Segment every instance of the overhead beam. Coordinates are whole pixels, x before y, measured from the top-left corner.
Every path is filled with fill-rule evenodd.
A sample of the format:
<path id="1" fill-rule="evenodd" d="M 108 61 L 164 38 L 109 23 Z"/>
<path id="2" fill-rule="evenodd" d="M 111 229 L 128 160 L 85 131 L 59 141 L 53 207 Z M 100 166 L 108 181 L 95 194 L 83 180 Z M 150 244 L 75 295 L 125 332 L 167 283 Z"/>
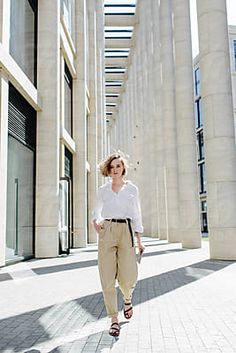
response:
<path id="1" fill-rule="evenodd" d="M 129 62 L 129 59 L 127 58 L 105 58 L 105 66 L 127 66 Z"/>
<path id="2" fill-rule="evenodd" d="M 123 86 L 119 87 L 115 86 L 116 87 L 106 86 L 105 89 L 105 93 L 118 93 L 120 94 L 123 90 Z"/>
<path id="3" fill-rule="evenodd" d="M 135 24 L 135 16 L 132 14 L 128 15 L 128 14 L 121 15 L 111 14 L 106 14 L 105 17 L 105 26 L 113 26 L 117 27 L 122 26 L 134 26 Z"/>
<path id="4" fill-rule="evenodd" d="M 131 39 L 122 40 L 120 39 L 106 39 L 105 42 L 105 48 L 107 49 L 111 48 L 109 49 L 129 48 L 133 47 L 133 40 Z"/>

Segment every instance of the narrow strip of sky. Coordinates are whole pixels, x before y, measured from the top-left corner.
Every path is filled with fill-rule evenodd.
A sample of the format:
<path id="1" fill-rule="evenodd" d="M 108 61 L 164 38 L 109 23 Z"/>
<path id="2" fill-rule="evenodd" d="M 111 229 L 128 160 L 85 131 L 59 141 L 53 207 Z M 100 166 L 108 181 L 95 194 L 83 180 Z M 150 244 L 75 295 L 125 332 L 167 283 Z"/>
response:
<path id="1" fill-rule="evenodd" d="M 193 59 L 199 53 L 198 36 L 197 14 L 196 4 L 196 0 L 190 0 L 191 21 L 192 41 Z M 236 0 L 226 0 L 227 11 L 228 25 L 236 25 Z"/>

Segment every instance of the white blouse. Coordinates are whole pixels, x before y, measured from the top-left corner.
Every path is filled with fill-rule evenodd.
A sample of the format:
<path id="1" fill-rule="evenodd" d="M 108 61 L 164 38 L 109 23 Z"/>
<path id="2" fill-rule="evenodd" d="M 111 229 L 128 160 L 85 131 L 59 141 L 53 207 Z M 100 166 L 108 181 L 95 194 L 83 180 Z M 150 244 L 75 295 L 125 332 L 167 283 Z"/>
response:
<path id="1" fill-rule="evenodd" d="M 143 231 L 139 193 L 138 188 L 131 181 L 126 181 L 125 183 L 119 191 L 120 192 L 114 192 L 112 189 L 112 185 L 111 180 L 98 189 L 97 197 L 96 201 L 96 205 L 92 213 L 92 220 L 96 220 L 99 222 L 105 219 L 122 219 L 131 218 L 133 226 L 135 232 L 143 233 Z"/>

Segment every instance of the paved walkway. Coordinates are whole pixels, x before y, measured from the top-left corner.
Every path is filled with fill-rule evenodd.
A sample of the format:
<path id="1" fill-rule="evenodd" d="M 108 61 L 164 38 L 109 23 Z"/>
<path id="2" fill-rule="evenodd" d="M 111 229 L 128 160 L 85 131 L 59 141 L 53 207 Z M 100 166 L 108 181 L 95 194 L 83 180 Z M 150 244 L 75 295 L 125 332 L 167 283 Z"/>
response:
<path id="1" fill-rule="evenodd" d="M 204 240 L 202 249 L 192 250 L 181 249 L 180 244 L 170 244 L 150 238 L 144 238 L 146 251 L 139 268 L 139 281 L 135 291 L 134 306 L 134 315 L 130 322 L 126 321 L 121 312 L 120 317 L 122 327 L 119 339 L 112 338 L 108 334 L 109 321 L 106 317 L 97 268 L 97 248 L 93 245 L 85 249 L 73 250 L 70 256 L 53 259 L 33 260 L 0 269 L 0 352 L 49 353 L 105 353 L 109 352 L 126 353 L 198 353 L 205 352 L 216 353 L 220 352 L 229 353 L 236 352 L 236 262 L 224 261 L 212 261 L 208 259 L 208 242 Z M 122 311 L 121 297 L 119 307 Z"/>

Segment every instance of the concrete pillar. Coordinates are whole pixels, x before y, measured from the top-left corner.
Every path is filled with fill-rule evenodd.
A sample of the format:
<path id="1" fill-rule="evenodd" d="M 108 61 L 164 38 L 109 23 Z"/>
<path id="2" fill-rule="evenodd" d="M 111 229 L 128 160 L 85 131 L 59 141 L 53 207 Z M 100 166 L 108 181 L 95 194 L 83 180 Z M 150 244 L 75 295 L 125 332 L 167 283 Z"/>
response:
<path id="1" fill-rule="evenodd" d="M 174 30 L 175 56 L 176 97 L 176 109 L 177 129 L 178 151 L 179 189 L 179 199 L 180 217 L 182 236 L 182 246 L 188 248 L 197 248 L 201 246 L 200 227 L 199 202 L 197 168 L 196 144 L 194 118 L 193 82 L 192 59 L 191 36 L 189 0 L 173 0 Z"/>
<path id="2" fill-rule="evenodd" d="M 133 90 L 133 113 L 132 118 L 133 126 L 133 130 L 131 138 L 132 138 L 132 167 L 133 171 L 132 176 L 132 180 L 139 185 L 138 174 L 139 176 L 139 163 L 140 157 L 138 152 L 139 144 L 139 130 L 140 132 L 138 117 L 139 92 L 137 68 L 138 58 L 136 54 L 137 48 L 136 46 L 132 55 L 132 64 L 130 69 L 132 70 Z"/>
<path id="3" fill-rule="evenodd" d="M 161 83 L 159 88 L 157 87 L 157 95 L 159 96 L 161 101 L 158 105 L 157 110 L 158 111 L 157 122 L 157 164 L 156 187 L 158 210 L 158 234 L 160 239 L 164 240 L 168 239 L 168 221 L 167 198 L 167 191 L 165 165 L 165 141 L 164 132 L 165 134 L 164 126 L 166 115 L 170 113 L 174 106 L 168 107 L 163 96 L 171 93 L 171 84 L 173 79 L 170 72 L 172 68 L 170 63 L 172 50 L 171 44 L 172 34 L 171 9 L 171 5 L 170 0 L 161 0 L 159 9 L 155 9 L 160 13 L 160 41 L 161 45 L 160 50 L 160 58 L 157 57 L 157 61 L 160 60 L 161 70 L 160 68 Z M 168 54 L 168 67 L 165 61 Z M 167 94 L 165 92 L 168 90 Z"/>
<path id="4" fill-rule="evenodd" d="M 130 123 L 129 125 L 130 119 L 130 92 L 129 81 L 127 81 L 126 84 L 126 92 L 124 92 L 125 96 L 124 107 L 123 126 L 125 139 L 124 150 L 124 151 L 126 154 L 130 152 L 128 152 L 129 141 L 131 136 L 130 133 Z"/>
<path id="5" fill-rule="evenodd" d="M 138 45 L 137 55 L 140 58 L 138 62 L 138 72 L 139 100 L 139 104 L 138 108 L 139 112 L 138 116 L 139 124 L 139 147 L 138 151 L 139 153 L 139 174 L 139 181 L 140 195 L 142 207 L 143 223 L 146 235 L 149 235 L 150 225 L 150 215 L 149 198 L 148 193 L 149 185 L 147 185 L 148 175 L 148 169 L 146 168 L 151 168 L 147 160 L 148 156 L 146 155 L 147 147 L 147 120 L 148 114 L 146 102 L 147 96 L 147 69 L 143 69 L 147 67 L 147 48 L 145 27 L 146 13 L 146 7 L 144 2 L 139 2 L 138 5 L 139 21 L 137 37 Z"/>
<path id="6" fill-rule="evenodd" d="M 0 240 L 0 266 L 6 265 L 5 264 L 6 237 L 6 228 L 7 206 L 7 158 L 8 152 L 7 154 L 8 148 L 8 83 L 7 79 L 4 75 L 4 73 L 0 71 L 0 183 L 1 187 L 0 210 L 0 227 L 1 231 Z"/>
<path id="7" fill-rule="evenodd" d="M 131 157 L 132 165 L 132 175 L 133 177 L 134 159 L 134 137 L 133 139 L 135 128 L 134 118 L 135 104 L 135 98 L 134 79 L 134 66 L 135 65 L 131 64 L 130 71 L 130 91 L 131 99 L 130 124 L 130 134 L 129 152 Z"/>
<path id="8" fill-rule="evenodd" d="M 181 239 L 181 233 L 179 229 L 179 214 L 178 191 L 178 168 L 177 145 L 176 126 L 175 103 L 175 74 L 174 65 L 173 42 L 173 35 L 171 17 L 171 0 L 162 0 L 161 7 L 161 39 L 161 71 L 162 83 L 161 90 L 162 112 L 161 117 L 163 128 L 163 132 L 164 139 L 161 139 L 165 149 L 164 154 L 164 184 L 166 207 L 166 235 L 169 242 L 179 242 Z"/>
<path id="9" fill-rule="evenodd" d="M 136 177 L 135 181 L 136 179 L 137 184 L 141 187 L 141 158 L 142 160 L 141 151 L 141 136 L 142 132 L 141 125 L 141 114 L 140 110 L 141 108 L 142 90 L 140 74 L 141 68 L 141 59 L 139 55 L 138 54 L 140 50 L 139 46 L 135 51 L 135 68 L 136 72 L 135 79 L 135 102 L 136 100 L 135 115 L 134 119 L 135 123 L 135 128 L 134 132 L 135 140 L 135 156 Z M 138 47 L 138 42 L 137 45 Z"/>
<path id="10" fill-rule="evenodd" d="M 153 226 L 156 219 L 155 209 L 156 201 L 153 195 L 155 188 L 156 162 L 155 154 L 156 140 L 155 107 L 152 103 L 154 84 L 155 79 L 153 71 L 154 70 L 153 63 L 153 42 L 152 9 L 151 10 L 152 0 L 147 0 L 144 12 L 143 22 L 144 26 L 143 28 L 145 41 L 145 67 L 149 69 L 144 70 L 145 74 L 145 90 L 144 88 L 145 96 L 145 113 L 144 118 L 145 122 L 143 127 L 144 129 L 144 144 L 143 149 L 146 155 L 144 170 L 145 179 L 150 181 L 148 183 L 144 183 L 146 191 L 146 199 L 148 200 L 149 206 L 147 207 L 148 211 L 147 216 L 146 214 L 148 227 L 146 230 L 147 234 L 151 236 L 155 236 L 155 230 Z"/>
<path id="11" fill-rule="evenodd" d="M 8 82 L 7 78 L 2 70 L 0 70 L 0 183 L 1 187 L 0 210 L 0 266 L 5 265 L 6 236 L 6 228 L 7 206 L 7 162 L 8 140 Z M 6 52 L 9 52 L 10 23 L 10 2 L 7 0 L 2 0 L 0 3 L 0 41 L 3 48 Z"/>
<path id="12" fill-rule="evenodd" d="M 135 142 L 134 136 L 135 124 L 134 120 L 135 112 L 134 114 L 135 108 L 135 104 L 134 81 L 134 65 L 133 61 L 134 59 L 132 56 L 131 63 L 131 64 L 129 68 L 129 80 L 130 100 L 130 108 L 129 129 L 129 138 L 128 151 L 127 151 L 130 157 L 129 164 L 130 162 L 129 177 L 130 179 L 134 181 L 135 179 L 135 173 L 134 169 L 135 165 L 134 146 L 135 145 L 134 140 Z"/>
<path id="13" fill-rule="evenodd" d="M 59 153 L 60 105 L 59 101 L 60 83 L 60 6 L 59 2 L 50 2 L 43 0 L 38 3 L 39 8 L 38 17 L 38 88 L 40 92 L 44 92 L 42 111 L 38 113 L 37 120 L 37 146 L 36 169 L 36 257 L 54 257 L 58 255 L 59 207 Z M 50 36 L 47 35 L 50 31 Z"/>
<path id="14" fill-rule="evenodd" d="M 90 97 L 89 100 L 89 105 L 90 113 L 88 119 L 88 160 L 90 168 L 88 175 L 88 209 L 91 210 L 95 207 L 96 192 L 98 187 L 98 177 L 97 168 L 98 160 L 97 156 L 98 148 L 98 143 L 97 136 L 98 128 L 97 99 L 98 82 L 97 81 L 98 76 L 97 71 L 98 66 L 97 61 L 97 31 L 96 0 L 88 0 L 89 24 L 88 23 L 89 30 L 89 78 L 88 82 L 89 92 Z M 89 229 L 89 242 L 93 243 L 97 241 L 97 235 L 92 224 L 91 213 L 90 211 L 88 215 L 89 223 L 88 221 Z"/>
<path id="15" fill-rule="evenodd" d="M 215 259 L 236 260 L 236 159 L 231 82 L 227 24 L 226 5 L 224 0 L 213 1 L 207 0 L 198 0 L 197 4 L 199 36 L 201 83 L 201 88 L 204 134 L 206 167 L 207 195 L 210 246 L 210 257 Z"/>
<path id="16" fill-rule="evenodd" d="M 150 0 L 149 1 L 147 23 L 149 23 L 149 27 L 147 29 L 147 37 L 146 39 L 149 44 L 148 63 L 149 68 L 148 73 L 149 90 L 147 102 L 150 113 L 147 117 L 149 124 L 149 131 L 150 159 L 149 163 L 151 167 L 150 179 L 151 183 L 150 188 L 150 200 L 151 204 L 150 206 L 151 210 L 150 219 L 150 235 L 157 238 L 159 231 L 159 216 L 157 198 L 157 184 L 158 166 L 160 166 L 162 154 L 157 152 L 162 148 L 161 143 L 162 130 L 161 111 L 160 84 L 161 80 L 160 75 L 160 27 L 159 6 L 159 2 L 154 2 Z"/>
<path id="17" fill-rule="evenodd" d="M 97 35 L 96 33 L 97 39 L 97 73 L 97 114 L 98 118 L 97 123 L 97 130 L 98 152 L 98 162 L 108 153 L 107 148 L 107 142 L 106 138 L 107 134 L 106 129 L 105 104 L 105 97 L 104 74 L 104 50 L 105 46 L 104 31 L 104 21 L 103 0 L 96 0 L 96 21 Z M 101 184 L 101 178 L 99 173 L 98 178 Z"/>
<path id="18" fill-rule="evenodd" d="M 78 78 L 73 81 L 73 104 L 74 109 L 73 113 L 74 121 L 74 138 L 76 145 L 76 153 L 73 160 L 73 168 L 74 176 L 73 174 L 74 186 L 73 194 L 74 208 L 74 243 L 75 247 L 82 247 L 87 245 L 87 216 L 88 218 L 87 209 L 87 169 L 86 165 L 87 157 L 87 112 L 86 103 L 87 99 L 86 88 L 86 37 L 87 33 L 86 28 L 86 0 L 78 0 L 75 2 L 76 22 L 76 46 L 78 53 L 75 62 L 75 66 Z"/>

